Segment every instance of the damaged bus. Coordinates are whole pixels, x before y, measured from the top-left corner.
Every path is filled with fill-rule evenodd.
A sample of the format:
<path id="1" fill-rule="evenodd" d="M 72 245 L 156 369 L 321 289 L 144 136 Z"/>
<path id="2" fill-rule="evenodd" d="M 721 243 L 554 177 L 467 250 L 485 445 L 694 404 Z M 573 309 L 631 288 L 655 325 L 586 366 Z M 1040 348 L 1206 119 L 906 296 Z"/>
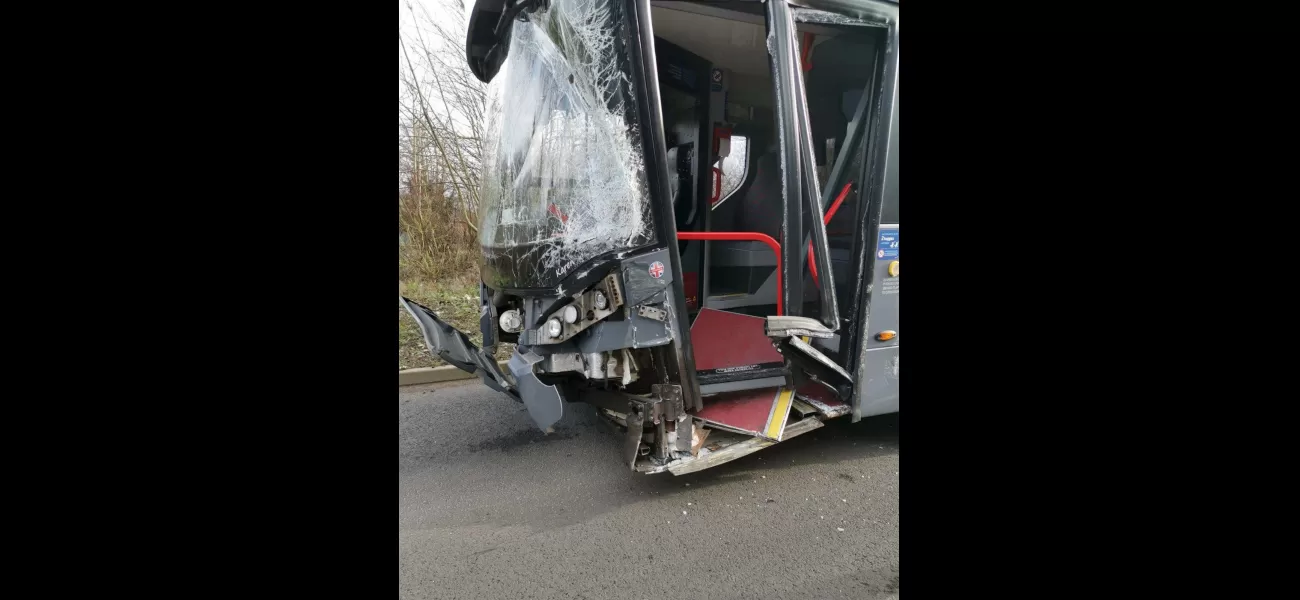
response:
<path id="1" fill-rule="evenodd" d="M 470 14 L 465 53 L 473 74 L 488 84 L 487 129 L 480 198 L 482 349 L 427 308 L 401 298 L 434 355 L 522 403 L 539 429 L 549 430 L 574 403 L 586 403 L 626 432 L 620 459 L 636 472 L 684 474 L 713 466 L 816 429 L 831 418 L 857 419 L 899 411 L 898 3 L 880 0 L 659 1 L 655 0 L 477 0 Z M 498 343 L 517 344 L 504 365 L 494 359 Z"/>

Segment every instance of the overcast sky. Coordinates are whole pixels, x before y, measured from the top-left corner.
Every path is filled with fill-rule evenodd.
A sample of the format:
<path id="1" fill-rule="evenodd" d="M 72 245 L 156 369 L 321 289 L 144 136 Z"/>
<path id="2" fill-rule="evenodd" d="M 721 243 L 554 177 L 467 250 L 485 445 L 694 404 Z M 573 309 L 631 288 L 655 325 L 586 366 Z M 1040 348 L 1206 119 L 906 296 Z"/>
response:
<path id="1" fill-rule="evenodd" d="M 406 52 L 412 60 L 417 79 L 426 82 L 430 81 L 429 72 L 420 51 L 422 47 L 436 52 L 439 44 L 451 42 L 454 46 L 453 51 L 464 67 L 464 39 L 465 5 L 472 7 L 473 0 L 399 0 L 399 33 L 404 43 Z M 430 21 L 443 26 L 454 24 L 460 22 L 460 32 L 455 35 L 456 39 L 445 42 L 432 31 Z M 444 115 L 442 102 L 432 87 L 422 86 L 431 112 Z M 398 47 L 399 68 L 402 78 L 408 79 L 410 67 L 402 55 L 402 47 Z M 406 94 L 407 90 L 399 85 L 400 94 Z"/>
<path id="2" fill-rule="evenodd" d="M 441 22 L 457 16 L 464 18 L 466 7 L 472 5 L 472 0 L 409 0 L 399 0 L 400 31 L 403 36 L 415 36 L 417 21 L 423 22 L 425 18 L 431 18 Z M 412 9 L 414 11 L 416 19 L 412 15 Z"/>

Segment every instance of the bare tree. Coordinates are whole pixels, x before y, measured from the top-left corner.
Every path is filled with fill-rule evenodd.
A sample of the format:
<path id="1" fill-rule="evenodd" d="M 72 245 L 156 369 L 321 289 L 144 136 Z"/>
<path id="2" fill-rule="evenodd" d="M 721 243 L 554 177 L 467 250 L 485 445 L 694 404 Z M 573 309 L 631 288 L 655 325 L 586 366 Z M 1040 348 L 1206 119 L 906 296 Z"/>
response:
<path id="1" fill-rule="evenodd" d="M 401 83 L 410 101 L 403 103 L 403 116 L 407 123 L 423 123 L 423 134 L 428 136 L 427 144 L 421 146 L 443 170 L 460 204 L 467 224 L 476 231 L 475 215 L 478 204 L 478 170 L 483 154 L 483 120 L 486 103 L 486 86 L 474 77 L 465 61 L 464 48 L 465 16 L 459 0 L 431 0 L 438 14 L 435 19 L 423 6 L 407 1 L 407 12 L 414 26 L 412 35 L 399 37 L 402 65 Z"/>
<path id="2" fill-rule="evenodd" d="M 429 9 L 413 0 L 406 0 L 402 17 L 407 26 L 399 31 L 399 209 L 403 239 L 403 268 L 436 280 L 447 269 L 467 270 L 474 263 L 469 249 L 476 247 L 480 165 L 483 159 L 483 121 L 486 104 L 486 86 L 471 74 L 464 56 L 465 13 L 460 0 L 426 0 Z"/>

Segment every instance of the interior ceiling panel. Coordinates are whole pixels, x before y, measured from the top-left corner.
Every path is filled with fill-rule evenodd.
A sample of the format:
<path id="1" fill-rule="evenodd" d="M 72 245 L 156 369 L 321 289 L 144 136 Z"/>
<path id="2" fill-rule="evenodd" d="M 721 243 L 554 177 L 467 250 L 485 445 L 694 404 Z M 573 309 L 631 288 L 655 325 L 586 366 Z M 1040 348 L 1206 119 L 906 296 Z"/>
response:
<path id="1" fill-rule="evenodd" d="M 754 75 L 770 76 L 765 39 L 766 32 L 763 16 L 684 2 L 657 2 L 652 5 L 652 15 L 655 34 L 732 71 Z M 840 34 L 838 30 L 813 24 L 799 23 L 798 30 L 815 34 L 814 46 Z"/>
<path id="2" fill-rule="evenodd" d="M 723 65 L 737 72 L 760 75 L 769 73 L 765 41 L 765 28 L 760 25 L 653 6 L 652 15 L 655 34 L 707 59 L 714 64 Z"/>

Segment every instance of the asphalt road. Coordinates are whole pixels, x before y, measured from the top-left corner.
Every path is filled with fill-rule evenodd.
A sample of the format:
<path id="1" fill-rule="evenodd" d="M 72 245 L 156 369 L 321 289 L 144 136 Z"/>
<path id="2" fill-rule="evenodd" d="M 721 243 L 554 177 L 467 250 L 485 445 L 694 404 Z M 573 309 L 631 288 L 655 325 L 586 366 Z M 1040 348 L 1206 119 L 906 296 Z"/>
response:
<path id="1" fill-rule="evenodd" d="M 638 474 L 619 463 L 621 435 L 585 405 L 572 405 L 552 435 L 543 435 L 530 421 L 522 405 L 473 381 L 399 388 L 399 587 L 401 598 L 554 598 L 595 600 L 609 598 L 704 600 L 799 598 L 898 598 L 898 416 L 876 417 L 851 425 L 846 417 L 828 422 L 825 427 L 718 467 L 683 476 Z"/>

